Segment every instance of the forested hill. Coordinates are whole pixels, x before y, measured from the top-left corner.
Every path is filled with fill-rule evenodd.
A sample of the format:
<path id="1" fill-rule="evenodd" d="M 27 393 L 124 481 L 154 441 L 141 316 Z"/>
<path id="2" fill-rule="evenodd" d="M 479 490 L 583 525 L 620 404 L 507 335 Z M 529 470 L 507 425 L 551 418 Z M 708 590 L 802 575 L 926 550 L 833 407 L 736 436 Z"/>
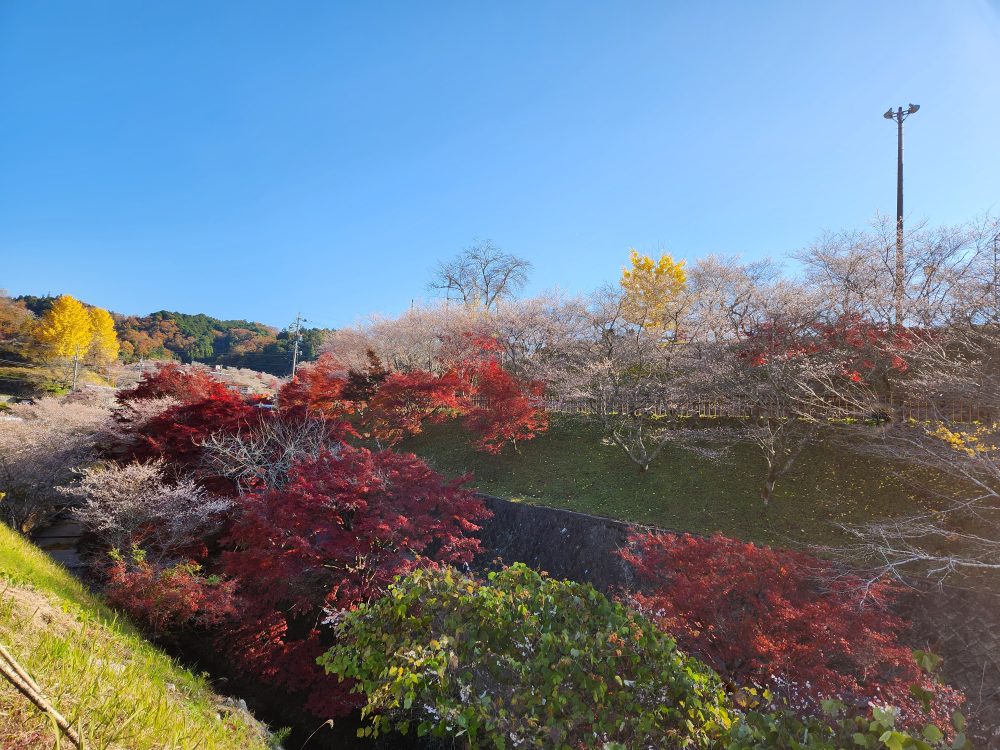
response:
<path id="1" fill-rule="evenodd" d="M 256 322 L 244 320 L 222 320 L 203 314 L 191 314 L 162 310 L 145 316 L 127 316 L 112 312 L 121 346 L 120 358 L 127 363 L 143 359 L 173 359 L 248 368 L 281 376 L 290 374 L 295 333 Z M 328 329 L 302 328 L 299 352 L 299 361 L 308 361 L 318 357 L 318 349 Z M 42 316 L 55 298 L 25 295 L 14 299 L 36 316 Z"/>
<path id="2" fill-rule="evenodd" d="M 114 315 L 122 348 L 122 358 L 127 361 L 142 358 L 172 358 L 238 367 L 245 367 L 278 375 L 290 373 L 295 334 L 287 329 L 282 330 L 259 323 L 245 320 L 222 320 L 202 314 L 187 314 L 169 311 L 159 311 L 143 317 Z M 303 328 L 299 351 L 300 362 L 315 359 L 326 329 Z"/>

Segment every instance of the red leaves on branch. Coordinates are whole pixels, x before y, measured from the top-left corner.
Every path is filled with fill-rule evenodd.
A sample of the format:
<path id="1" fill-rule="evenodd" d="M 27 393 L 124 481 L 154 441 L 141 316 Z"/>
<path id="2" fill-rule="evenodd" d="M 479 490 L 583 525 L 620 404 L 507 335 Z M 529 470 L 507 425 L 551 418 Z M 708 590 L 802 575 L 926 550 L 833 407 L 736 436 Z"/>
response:
<path id="1" fill-rule="evenodd" d="M 463 487 L 464 480 L 447 482 L 416 457 L 352 446 L 345 441 L 359 436 L 351 424 L 388 446 L 421 431 L 422 425 L 468 414 L 467 427 L 477 433 L 479 449 L 497 451 L 508 441 L 528 439 L 546 427 L 545 415 L 534 406 L 541 386 L 521 383 L 501 368 L 491 347 L 465 340 L 478 353 L 441 374 L 422 371 L 387 373 L 373 357 L 363 372 L 347 373 L 329 356 L 306 368 L 280 390 L 277 410 L 264 411 L 206 375 L 168 367 L 151 374 L 123 398 L 123 403 L 169 397 L 176 402 L 151 418 L 130 423 L 132 458 L 163 457 L 186 468 L 198 467 L 204 483 L 213 484 L 202 458 L 202 443 L 212 435 L 260 432 L 271 420 L 316 420 L 336 430 L 332 450 L 294 464 L 281 488 L 265 487 L 239 497 L 223 540 L 220 568 L 230 583 L 210 591 L 223 599 L 211 600 L 195 572 L 182 568 L 165 572 L 144 564 L 114 567 L 108 577 L 113 600 L 159 632 L 192 624 L 207 624 L 225 611 L 224 643 L 243 670 L 271 685 L 300 694 L 307 709 L 324 718 L 347 712 L 358 703 L 349 686 L 325 675 L 315 660 L 333 644 L 330 623 L 341 612 L 378 596 L 395 577 L 421 565 L 469 563 L 480 550 L 477 525 L 490 515 L 481 501 Z M 236 606 L 223 606 L 236 586 Z M 478 392 L 482 403 L 473 410 L 471 400 Z"/>
<path id="2" fill-rule="evenodd" d="M 221 391 L 214 393 L 203 400 L 171 406 L 136 429 L 134 434 L 138 441 L 130 458 L 145 460 L 161 457 L 176 464 L 191 466 L 197 463 L 201 453 L 201 443 L 213 434 L 230 433 L 255 426 L 262 417 L 262 411 L 235 392 L 224 387 Z"/>
<path id="3" fill-rule="evenodd" d="M 516 440 L 529 440 L 548 429 L 548 415 L 539 405 L 544 389 L 544 383 L 521 381 L 503 369 L 494 358 L 479 365 L 475 373 L 477 404 L 464 419 L 464 426 L 478 436 L 474 446 L 479 450 L 498 454 L 508 441 L 516 445 Z"/>
<path id="4" fill-rule="evenodd" d="M 407 437 L 421 433 L 424 423 L 435 423 L 466 415 L 464 425 L 478 436 L 475 445 L 478 450 L 498 453 L 506 443 L 530 439 L 548 429 L 547 415 L 538 404 L 543 391 L 542 383 L 519 380 L 504 370 L 496 357 L 502 347 L 493 339 L 468 333 L 458 337 L 452 350 L 442 356 L 443 373 L 420 370 L 388 373 L 374 352 L 368 351 L 368 363 L 362 370 L 346 372 L 327 354 L 315 364 L 302 368 L 296 379 L 282 388 L 278 400 L 282 414 L 351 420 L 368 436 L 385 446 L 393 446 Z M 459 353 L 464 357 L 459 362 L 447 358 Z"/>
<path id="5" fill-rule="evenodd" d="M 917 345 L 917 334 L 911 330 L 897 326 L 870 322 L 857 315 L 847 315 L 831 323 L 814 323 L 800 327 L 767 324 L 745 336 L 742 357 L 753 366 L 763 366 L 775 360 L 819 356 L 834 356 L 838 358 L 841 375 L 854 383 L 869 382 L 891 373 L 904 373 L 910 368 L 905 356 Z"/>
<path id="6" fill-rule="evenodd" d="M 307 708 L 321 716 L 341 714 L 356 705 L 346 686 L 325 675 L 314 661 L 328 647 L 331 629 L 324 624 L 339 612 L 378 595 L 393 578 L 417 566 L 439 562 L 466 564 L 480 549 L 477 523 L 490 515 L 480 500 L 462 486 L 462 481 L 447 482 L 415 457 L 346 446 L 295 468 L 286 487 L 243 497 L 239 517 L 229 532 L 228 543 L 233 550 L 222 557 L 226 574 L 239 581 L 241 604 L 235 636 L 229 640 L 243 668 L 285 689 L 308 692 Z"/>
<path id="7" fill-rule="evenodd" d="M 858 316 L 847 316 L 831 324 L 821 327 L 820 332 L 825 346 L 843 353 L 842 374 L 854 382 L 867 382 L 890 373 L 904 373 L 910 368 L 905 356 L 913 350 L 917 342 L 916 335 L 910 330 L 897 326 L 869 322 Z"/>
<path id="8" fill-rule="evenodd" d="M 703 659 L 733 684 L 768 687 L 798 711 L 815 711 L 823 698 L 834 698 L 863 705 L 870 701 L 899 707 L 906 723 L 930 719 L 946 723 L 963 698 L 955 690 L 936 685 L 919 668 L 910 650 L 899 642 L 907 624 L 885 608 L 894 600 L 894 589 L 880 582 L 870 587 L 863 607 L 858 600 L 863 581 L 834 569 L 832 564 L 795 551 L 762 547 L 716 535 L 708 539 L 686 535 L 644 533 L 632 535 L 630 548 L 620 554 L 636 568 L 644 592 L 631 594 L 632 603 L 672 634 L 683 648 Z M 928 715 L 910 692 L 911 684 L 937 693 Z"/>

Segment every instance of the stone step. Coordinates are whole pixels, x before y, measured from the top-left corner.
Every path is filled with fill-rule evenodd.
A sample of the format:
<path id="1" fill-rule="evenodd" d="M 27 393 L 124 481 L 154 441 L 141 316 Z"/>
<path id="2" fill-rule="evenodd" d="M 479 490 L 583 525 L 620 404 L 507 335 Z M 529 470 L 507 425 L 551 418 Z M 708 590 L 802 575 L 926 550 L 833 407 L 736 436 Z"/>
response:
<path id="1" fill-rule="evenodd" d="M 36 543 L 41 540 L 54 537 L 68 537 L 77 538 L 81 536 L 83 532 L 83 527 L 79 522 L 67 519 L 59 521 L 50 526 L 44 528 L 37 531 L 32 535 Z"/>
<path id="2" fill-rule="evenodd" d="M 85 567 L 79 555 L 78 548 L 79 540 L 83 533 L 83 526 L 74 519 L 65 517 L 56 520 L 53 524 L 37 531 L 32 534 L 32 542 L 54 560 L 73 572 L 81 570 Z"/>

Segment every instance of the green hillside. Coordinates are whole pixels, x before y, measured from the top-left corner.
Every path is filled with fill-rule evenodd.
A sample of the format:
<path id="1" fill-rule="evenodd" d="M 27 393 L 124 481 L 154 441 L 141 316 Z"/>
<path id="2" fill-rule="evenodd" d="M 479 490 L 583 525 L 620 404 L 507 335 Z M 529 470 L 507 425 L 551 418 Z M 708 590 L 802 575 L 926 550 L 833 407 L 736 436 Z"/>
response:
<path id="1" fill-rule="evenodd" d="M 858 456 L 833 444 L 819 444 L 806 450 L 788 476 L 780 481 L 770 510 L 765 512 L 758 494 L 765 467 L 759 451 L 750 445 L 737 446 L 720 460 L 707 459 L 670 444 L 644 474 L 639 474 L 620 449 L 603 438 L 599 430 L 571 419 L 555 417 L 550 432 L 520 446 L 520 454 L 507 447 L 499 457 L 474 451 L 466 434 L 455 424 L 433 425 L 401 446 L 429 460 L 432 466 L 452 477 L 471 471 L 479 491 L 522 501 L 672 529 L 704 533 L 720 531 L 728 535 L 765 543 L 798 546 L 836 542 L 843 538 L 835 524 L 891 516 L 913 508 L 919 501 L 903 480 L 881 463 Z"/>
<path id="2" fill-rule="evenodd" d="M 116 327 L 123 346 L 123 357 L 126 361 L 142 358 L 169 358 L 253 369 L 277 375 L 287 375 L 290 371 L 295 334 L 287 329 L 282 330 L 256 322 L 244 320 L 223 320 L 203 314 L 188 314 L 163 310 L 144 316 L 116 316 Z M 325 333 L 324 329 L 302 328 L 299 349 L 299 361 L 308 361 L 316 358 Z"/>
<path id="3" fill-rule="evenodd" d="M 205 680 L 176 663 L 152 645 L 43 553 L 8 528 L 0 524 L 0 641 L 29 673 L 56 709 L 81 727 L 89 748 L 143 750 L 200 748 L 204 750 L 264 750 L 272 745 L 263 726 L 210 690 Z M 50 721 L 6 681 L 0 678 L 0 747 L 23 750 L 50 749 L 57 746 Z M 62 748 L 72 746 L 63 739 Z"/>

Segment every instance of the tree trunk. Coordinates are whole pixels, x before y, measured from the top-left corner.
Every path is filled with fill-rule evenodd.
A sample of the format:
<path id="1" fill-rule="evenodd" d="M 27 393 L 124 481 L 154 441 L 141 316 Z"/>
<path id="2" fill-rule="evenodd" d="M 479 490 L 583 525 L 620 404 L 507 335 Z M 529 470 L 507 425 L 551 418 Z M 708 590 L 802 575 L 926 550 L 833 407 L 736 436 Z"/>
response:
<path id="1" fill-rule="evenodd" d="M 769 508 L 770 499 L 773 495 L 775 481 L 772 477 L 768 477 L 761 491 L 761 499 L 766 512 Z"/>

